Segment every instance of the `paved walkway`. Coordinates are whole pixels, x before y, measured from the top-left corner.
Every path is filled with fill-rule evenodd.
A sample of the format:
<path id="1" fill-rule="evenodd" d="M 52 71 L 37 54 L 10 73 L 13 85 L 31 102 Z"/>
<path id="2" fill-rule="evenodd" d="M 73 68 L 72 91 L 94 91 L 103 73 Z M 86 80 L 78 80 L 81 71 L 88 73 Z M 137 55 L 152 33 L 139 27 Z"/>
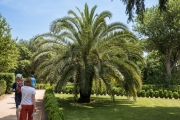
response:
<path id="1" fill-rule="evenodd" d="M 14 99 L 14 93 L 11 94 L 0 96 L 0 120 L 17 120 L 16 117 L 16 111 Z M 42 117 L 43 111 L 42 107 L 43 109 L 43 99 L 45 90 L 36 90 L 36 100 L 37 112 L 35 113 L 34 120 L 41 120 L 43 119 Z"/>

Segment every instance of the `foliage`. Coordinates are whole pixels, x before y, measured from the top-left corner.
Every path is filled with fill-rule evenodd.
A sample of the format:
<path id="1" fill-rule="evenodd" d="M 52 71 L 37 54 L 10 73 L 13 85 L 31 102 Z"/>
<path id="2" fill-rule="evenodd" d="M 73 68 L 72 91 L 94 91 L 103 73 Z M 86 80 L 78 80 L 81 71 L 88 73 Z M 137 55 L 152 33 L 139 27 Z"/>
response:
<path id="1" fill-rule="evenodd" d="M 159 97 L 159 90 L 155 90 L 154 93 L 154 97 L 157 98 Z"/>
<path id="2" fill-rule="evenodd" d="M 166 12 L 161 12 L 159 11 L 157 6 L 150 8 L 146 9 L 146 10 L 144 13 L 144 22 L 142 23 L 143 22 L 137 20 L 136 23 L 138 23 L 134 26 L 134 30 L 138 32 L 141 38 L 147 41 L 151 45 L 155 46 L 156 50 L 162 55 L 163 55 L 165 63 L 166 71 L 166 84 L 167 88 L 171 81 L 171 77 L 172 71 L 175 66 L 180 58 L 180 43 L 179 41 L 180 33 L 178 32 L 180 27 L 179 21 L 180 23 L 180 14 L 179 16 L 180 6 L 179 8 L 180 1 L 178 0 L 169 0 L 167 3 L 167 7 Z"/>
<path id="3" fill-rule="evenodd" d="M 170 91 L 168 91 L 168 95 L 169 99 L 172 99 L 173 97 L 173 93 L 170 89 Z"/>
<path id="4" fill-rule="evenodd" d="M 12 85 L 14 81 L 15 83 L 15 77 L 14 73 L 0 73 L 0 80 L 2 80 L 2 79 L 6 81 L 6 89 L 5 93 L 9 93 L 7 94 L 11 93 L 10 90 L 10 89 Z"/>
<path id="5" fill-rule="evenodd" d="M 153 89 L 150 89 L 149 91 L 149 95 L 152 99 L 154 97 L 154 93 Z"/>
<path id="6" fill-rule="evenodd" d="M 5 18 L 3 18 L 0 14 L 0 72 L 7 72 L 12 71 L 14 70 L 16 65 L 17 65 L 17 62 L 19 54 L 18 49 L 17 50 L 15 39 L 14 41 L 11 37 L 10 29 L 11 31 L 11 29 L 8 23 L 7 23 Z"/>
<path id="7" fill-rule="evenodd" d="M 37 83 L 36 85 L 36 89 L 46 89 L 50 87 L 54 87 L 49 85 L 51 84 L 49 84 Z"/>
<path id="8" fill-rule="evenodd" d="M 161 89 L 159 89 L 159 97 L 162 98 L 164 97 L 164 91 Z"/>
<path id="9" fill-rule="evenodd" d="M 164 90 L 164 96 L 167 100 L 168 96 L 168 91 L 166 90 Z"/>
<path id="10" fill-rule="evenodd" d="M 4 94 L 5 94 L 6 88 L 6 81 L 4 79 L 0 79 L 0 96 Z"/>
<path id="11" fill-rule="evenodd" d="M 71 16 L 64 17 L 53 21 L 50 28 L 51 32 L 36 37 L 35 41 L 40 42 L 39 48 L 40 48 L 34 58 L 37 60 L 44 56 L 49 56 L 50 60 L 45 59 L 38 67 L 37 71 L 38 71 L 39 76 L 46 76 L 46 79 L 52 82 L 56 82 L 57 79 L 56 91 L 60 90 L 68 81 L 72 80 L 74 83 L 76 89 L 80 89 L 80 99 L 83 95 L 89 101 L 90 94 L 92 89 L 92 82 L 94 79 L 96 83 L 103 81 L 107 87 L 107 89 L 111 91 L 110 81 L 113 77 L 126 90 L 128 95 L 136 95 L 136 90 L 141 87 L 141 81 L 140 70 L 135 62 L 142 62 L 143 64 L 142 52 L 137 43 L 137 39 L 128 29 L 123 23 L 118 22 L 107 24 L 105 20 L 107 17 L 111 18 L 112 14 L 108 11 L 104 11 L 98 15 L 94 13 L 97 7 L 98 6 L 94 6 L 89 12 L 88 4 L 85 4 L 84 14 L 77 8 L 79 12 L 80 16 L 78 16 L 75 12 L 71 10 L 68 12 Z"/>
<path id="12" fill-rule="evenodd" d="M 173 92 L 173 98 L 178 99 L 179 97 L 179 96 L 178 92 Z"/>
<path id="13" fill-rule="evenodd" d="M 156 84 L 154 85 L 163 84 L 165 81 L 165 71 L 166 73 L 165 66 L 163 56 L 162 56 L 156 51 L 153 51 L 149 52 L 145 59 L 146 59 L 146 65 L 143 70 L 143 83 L 146 84 Z"/>
<path id="14" fill-rule="evenodd" d="M 45 92 L 44 100 L 45 102 L 45 108 L 48 118 L 48 120 L 64 120 L 63 116 L 63 112 L 60 110 L 59 110 L 58 106 L 59 106 L 57 101 L 51 88 L 47 88 Z"/>
<path id="15" fill-rule="evenodd" d="M 26 47 L 26 43 L 25 45 L 22 41 L 19 43 L 17 43 L 17 47 L 19 50 L 20 55 L 19 55 L 18 59 L 18 63 L 16 68 L 15 73 L 19 73 L 23 74 L 23 77 L 29 77 L 31 74 L 32 71 L 31 62 L 32 64 L 31 60 L 32 56 L 32 52 Z M 28 45 L 28 42 L 27 43 Z"/>
<path id="16" fill-rule="evenodd" d="M 133 21 L 134 15 L 135 12 L 138 16 L 139 18 L 139 20 L 143 21 L 144 16 L 143 14 L 145 10 L 145 0 L 121 0 L 126 6 L 126 13 L 129 17 L 128 16 L 128 21 Z M 166 11 L 166 6 L 167 0 L 159 0 L 159 7 L 160 11 Z M 114 0 L 110 0 L 112 1 Z"/>

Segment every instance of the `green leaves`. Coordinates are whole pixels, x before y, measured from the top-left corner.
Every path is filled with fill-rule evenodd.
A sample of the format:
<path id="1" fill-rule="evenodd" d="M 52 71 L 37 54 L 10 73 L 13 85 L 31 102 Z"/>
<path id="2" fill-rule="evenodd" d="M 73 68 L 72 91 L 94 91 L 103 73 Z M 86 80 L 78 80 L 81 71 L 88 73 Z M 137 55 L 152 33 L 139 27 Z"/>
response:
<path id="1" fill-rule="evenodd" d="M 179 40 L 180 34 L 180 23 L 180 14 L 179 16 L 180 6 L 179 8 L 180 1 L 178 0 L 170 0 L 167 2 L 166 11 L 162 12 L 159 11 L 157 6 L 150 8 L 146 9 L 146 10 L 144 13 L 144 23 L 141 22 L 137 20 L 136 23 L 138 23 L 134 26 L 134 30 L 138 32 L 141 38 L 145 40 L 144 44 L 145 43 L 147 50 L 151 51 L 152 50 L 158 50 L 159 53 L 163 55 L 165 63 L 166 71 L 167 71 L 166 75 L 170 77 L 171 75 L 172 70 L 175 66 L 180 57 L 180 44 Z"/>
<path id="2" fill-rule="evenodd" d="M 11 29 L 5 19 L 6 18 L 3 18 L 0 14 L 0 72 L 7 72 L 11 70 L 14 70 L 16 65 L 17 65 L 17 60 L 19 56 L 19 55 L 18 48 L 17 50 L 15 39 L 14 41 L 11 37 L 10 29 L 11 31 Z"/>
<path id="3" fill-rule="evenodd" d="M 138 67 L 135 63 L 142 60 L 142 54 L 141 49 L 138 49 L 137 39 L 135 35 L 129 31 L 126 25 L 120 22 L 117 22 L 109 24 L 106 23 L 106 18 L 109 18 L 113 15 L 108 11 L 104 11 L 97 15 L 95 12 L 97 6 L 95 6 L 90 10 L 86 3 L 84 11 L 82 13 L 78 7 L 77 9 L 80 15 L 78 16 L 75 12 L 71 10 L 68 13 L 72 16 L 67 16 L 56 20 L 52 22 L 50 31 L 52 32 L 36 37 L 35 41 L 39 41 L 39 48 L 34 58 L 35 61 L 42 60 L 38 67 L 37 71 L 39 77 L 45 76 L 45 80 L 56 84 L 55 90 L 58 91 L 71 79 L 76 84 L 76 88 L 79 88 L 80 94 L 85 97 L 90 97 L 90 93 L 92 89 L 92 84 L 93 80 L 100 80 L 104 82 L 109 90 L 111 90 L 111 81 L 112 77 L 122 85 L 122 81 L 126 80 L 124 73 L 125 74 L 129 74 L 127 79 L 131 78 L 134 83 L 128 81 L 126 82 L 129 87 L 126 91 L 130 91 L 131 86 L 135 95 L 135 89 L 139 89 L 139 86 L 141 86 L 141 82 L 140 73 Z M 43 57 L 51 53 L 53 55 L 48 59 Z M 67 45 L 64 40 L 70 41 Z M 51 46 L 51 48 L 47 47 Z M 45 60 L 41 59 L 45 58 Z"/>

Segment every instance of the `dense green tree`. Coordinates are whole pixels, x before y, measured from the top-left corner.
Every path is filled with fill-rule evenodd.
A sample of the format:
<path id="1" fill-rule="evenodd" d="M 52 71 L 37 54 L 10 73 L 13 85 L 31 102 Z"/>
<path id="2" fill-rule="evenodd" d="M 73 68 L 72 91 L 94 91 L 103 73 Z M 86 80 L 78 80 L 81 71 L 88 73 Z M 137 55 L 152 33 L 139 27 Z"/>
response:
<path id="1" fill-rule="evenodd" d="M 143 22 L 137 20 L 136 23 L 138 23 L 134 26 L 134 30 L 137 31 L 142 38 L 146 37 L 147 43 L 153 45 L 159 52 L 159 53 L 163 55 L 166 65 L 166 75 L 167 85 L 171 84 L 170 83 L 171 74 L 174 67 L 176 66 L 177 62 L 180 58 L 180 39 L 179 41 L 180 35 L 180 13 L 179 15 L 180 7 L 179 8 L 180 1 L 178 0 L 170 0 L 167 5 L 166 12 L 159 12 L 158 8 L 157 6 L 150 8 L 146 9 L 146 11 L 144 14 L 144 23 L 141 23 Z"/>
<path id="2" fill-rule="evenodd" d="M 33 71 L 31 65 L 32 62 L 31 61 L 32 53 L 25 45 L 21 43 L 17 43 L 17 47 L 19 51 L 20 55 L 19 54 L 17 66 L 15 72 L 16 73 L 22 73 L 23 75 L 23 77 L 27 77 L 30 76 L 31 72 Z"/>
<path id="3" fill-rule="evenodd" d="M 163 84 L 165 80 L 165 75 L 166 71 L 165 68 L 165 64 L 163 56 L 158 53 L 158 51 L 155 51 L 153 50 L 147 54 L 146 59 L 146 66 L 143 70 L 144 75 L 143 76 L 143 83 L 146 84 L 155 84 L 153 85 Z"/>
<path id="4" fill-rule="evenodd" d="M 50 28 L 51 32 L 46 34 L 41 35 L 36 37 L 35 40 L 37 42 L 39 37 L 42 42 L 38 48 L 40 48 L 35 56 L 35 60 L 42 56 L 47 56 L 50 60 L 46 59 L 38 68 L 38 75 L 46 75 L 48 79 L 52 80 L 57 80 L 56 87 L 57 91 L 61 89 L 69 80 L 73 80 L 75 85 L 75 95 L 78 88 L 80 93 L 80 97 L 77 102 L 90 102 L 90 98 L 92 87 L 92 83 L 94 79 L 97 82 L 102 80 L 110 91 L 111 93 L 111 79 L 113 78 L 127 91 L 127 95 L 131 95 L 136 96 L 136 92 L 141 86 L 141 75 L 140 71 L 138 67 L 134 62 L 129 59 L 130 57 L 135 58 L 142 62 L 142 52 L 137 45 L 130 41 L 137 41 L 135 36 L 127 29 L 126 25 L 119 22 L 107 24 L 105 19 L 110 18 L 112 14 L 108 11 L 104 11 L 99 14 L 95 14 L 96 6 L 94 6 L 90 11 L 87 4 L 85 4 L 84 12 L 81 12 L 78 7 L 77 9 L 80 15 L 79 17 L 75 12 L 71 10 L 68 12 L 70 16 L 64 17 L 53 21 Z M 41 40 L 43 36 L 44 40 Z"/>
<path id="5" fill-rule="evenodd" d="M 19 55 L 19 54 L 18 50 L 16 46 L 16 41 L 12 39 L 10 31 L 11 31 L 11 29 L 8 23 L 7 23 L 5 18 L 3 18 L 0 14 L 0 72 L 9 72 L 9 71 L 13 72 L 15 68 L 16 64 L 17 66 L 17 62 Z"/>

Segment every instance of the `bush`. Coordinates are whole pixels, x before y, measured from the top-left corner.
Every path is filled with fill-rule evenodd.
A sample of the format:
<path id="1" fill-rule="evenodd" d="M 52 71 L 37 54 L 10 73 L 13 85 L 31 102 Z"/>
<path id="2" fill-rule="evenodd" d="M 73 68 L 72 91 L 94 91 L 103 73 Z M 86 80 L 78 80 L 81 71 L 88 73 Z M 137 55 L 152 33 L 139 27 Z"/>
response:
<path id="1" fill-rule="evenodd" d="M 157 90 L 155 90 L 154 94 L 155 98 L 158 98 L 159 96 L 159 91 Z"/>
<path id="2" fill-rule="evenodd" d="M 172 99 L 173 98 L 173 94 L 171 90 L 169 90 L 168 95 L 169 99 Z"/>
<path id="3" fill-rule="evenodd" d="M 2 79 L 1 81 L 0 79 L 0 95 L 1 95 L 5 94 L 6 88 L 6 81 Z"/>
<path id="4" fill-rule="evenodd" d="M 56 99 L 52 90 L 52 88 L 47 88 L 45 92 L 44 100 L 45 102 L 45 110 L 47 114 L 48 118 L 48 120 L 64 120 L 63 113 L 63 112 L 59 110 L 59 105 L 57 99 Z"/>
<path id="5" fill-rule="evenodd" d="M 168 96 L 168 91 L 166 90 L 164 90 L 164 96 L 167 100 Z"/>
<path id="6" fill-rule="evenodd" d="M 154 93 L 153 89 L 150 89 L 149 91 L 149 95 L 152 99 L 154 97 Z"/>
<path id="7" fill-rule="evenodd" d="M 141 97 L 141 90 L 137 92 L 137 96 L 140 97 Z"/>
<path id="8" fill-rule="evenodd" d="M 145 97 L 146 95 L 146 94 L 145 90 L 141 90 L 141 95 L 140 93 L 141 97 Z"/>
<path id="9" fill-rule="evenodd" d="M 121 96 L 125 95 L 125 90 L 122 88 L 120 88 L 119 93 Z"/>
<path id="10" fill-rule="evenodd" d="M 5 93 L 9 94 L 10 92 L 11 94 L 10 89 L 12 85 L 14 81 L 15 83 L 15 77 L 14 73 L 0 73 L 0 80 L 5 80 L 6 82 L 6 89 Z"/>
<path id="11" fill-rule="evenodd" d="M 162 98 L 164 97 L 164 93 L 162 89 L 160 89 L 159 92 L 159 97 Z"/>
<path id="12" fill-rule="evenodd" d="M 178 92 L 173 92 L 173 96 L 176 100 L 177 98 L 178 100 L 179 96 Z"/>
<path id="13" fill-rule="evenodd" d="M 149 98 L 150 97 L 149 93 L 150 94 L 149 90 L 147 90 L 146 93 L 146 97 Z"/>
<path id="14" fill-rule="evenodd" d="M 51 84 L 46 84 L 38 83 L 36 85 L 36 89 L 45 89 L 51 86 L 49 85 Z"/>

